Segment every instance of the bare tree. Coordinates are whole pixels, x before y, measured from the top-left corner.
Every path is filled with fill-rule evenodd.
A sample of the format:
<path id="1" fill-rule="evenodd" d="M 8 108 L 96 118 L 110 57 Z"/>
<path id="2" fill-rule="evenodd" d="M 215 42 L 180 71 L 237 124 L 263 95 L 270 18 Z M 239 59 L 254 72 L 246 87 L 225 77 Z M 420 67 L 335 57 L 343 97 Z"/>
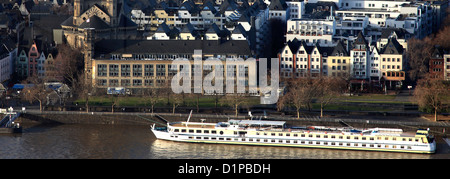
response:
<path id="1" fill-rule="evenodd" d="M 294 79 L 290 81 L 289 82 L 287 87 L 288 92 L 282 97 L 281 98 L 279 102 L 285 104 L 279 104 L 282 106 L 287 104 L 295 107 L 297 115 L 297 118 L 300 118 L 300 108 L 305 107 L 312 102 L 312 99 L 315 95 L 315 88 L 311 80 L 312 79 L 306 78 L 308 79 Z"/>
<path id="2" fill-rule="evenodd" d="M 248 100 L 246 97 L 247 96 L 243 93 L 237 93 L 235 94 L 227 94 L 223 97 L 222 97 L 220 102 L 224 105 L 227 105 L 233 108 L 235 112 L 235 115 L 237 118 L 239 110 L 240 106 L 246 104 Z"/>
<path id="3" fill-rule="evenodd" d="M 317 98 L 318 103 L 320 103 L 320 117 L 323 117 L 323 110 L 326 106 L 332 102 L 340 95 L 346 90 L 346 83 L 344 79 L 335 77 L 329 77 L 321 76 L 321 77 L 317 79 L 313 82 L 313 86 L 315 86 L 316 92 L 315 94 Z"/>
<path id="4" fill-rule="evenodd" d="M 38 78 L 37 75 L 32 75 L 34 76 L 31 76 L 26 79 L 26 83 L 28 84 L 23 90 L 22 95 L 23 98 L 31 103 L 35 102 L 33 101 L 38 101 L 40 106 L 39 108 L 41 112 L 43 109 L 43 103 L 47 98 L 47 97 L 52 91 L 50 88 L 46 87 L 45 82 L 45 78 Z"/>
<path id="5" fill-rule="evenodd" d="M 419 80 L 415 90 L 414 91 L 414 96 L 419 106 L 424 109 L 428 108 L 432 108 L 434 112 L 435 120 L 436 121 L 439 119 L 437 114 L 444 106 L 449 105 L 450 85 L 443 80 L 436 78 L 432 78 L 429 74 L 426 78 Z"/>
<path id="6" fill-rule="evenodd" d="M 83 57 L 79 49 L 72 49 L 69 45 L 63 44 L 62 44 L 58 46 L 58 54 L 54 60 L 54 66 L 56 67 L 57 71 L 57 75 L 61 77 L 73 87 L 77 79 L 79 71 L 83 70 Z"/>
<path id="7" fill-rule="evenodd" d="M 89 112 L 89 99 L 91 95 L 95 93 L 96 89 L 94 88 L 92 84 L 92 80 L 86 78 L 84 73 L 79 73 L 78 76 L 77 80 L 75 82 L 75 88 L 74 88 L 76 96 L 79 98 L 85 99 L 84 100 L 85 102 L 86 112 Z"/>
<path id="8" fill-rule="evenodd" d="M 202 95 L 201 93 L 190 93 L 189 96 L 190 97 L 195 99 L 195 103 L 194 104 L 196 107 L 197 113 L 199 113 L 199 109 L 200 99 Z"/>
<path id="9" fill-rule="evenodd" d="M 171 99 L 173 110 L 173 114 L 175 113 L 175 109 L 183 103 L 184 99 L 183 94 L 179 94 L 173 93 L 172 96 L 172 101 Z"/>
<path id="10" fill-rule="evenodd" d="M 424 77 L 428 73 L 429 63 L 432 51 L 432 45 L 430 45 L 430 39 L 426 38 L 422 40 L 412 38 L 408 42 L 408 49 L 406 53 L 406 56 L 408 60 L 408 64 L 409 68 L 408 72 L 408 76 L 410 80 L 415 81 Z"/>
<path id="11" fill-rule="evenodd" d="M 151 112 L 154 113 L 154 108 L 157 103 L 160 102 L 160 98 L 158 97 L 161 92 L 161 89 L 157 88 L 145 88 L 141 90 L 141 97 L 145 99 L 148 101 L 151 107 Z"/>

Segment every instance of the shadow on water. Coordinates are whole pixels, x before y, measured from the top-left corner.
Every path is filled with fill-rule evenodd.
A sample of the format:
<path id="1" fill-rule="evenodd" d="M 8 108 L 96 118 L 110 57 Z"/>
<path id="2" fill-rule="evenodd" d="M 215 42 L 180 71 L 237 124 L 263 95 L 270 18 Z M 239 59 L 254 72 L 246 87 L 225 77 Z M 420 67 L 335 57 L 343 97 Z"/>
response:
<path id="1" fill-rule="evenodd" d="M 30 123 L 26 123 L 23 125 L 23 129 L 22 133 L 40 133 L 45 132 L 52 128 L 65 124 L 60 122 L 48 119 L 44 117 L 37 115 L 33 115 L 25 113 L 21 115 L 23 116 L 22 117 L 32 122 Z"/>
<path id="2" fill-rule="evenodd" d="M 43 133 L 49 130 L 51 130 L 51 128 L 57 127 L 63 125 L 63 123 L 39 123 L 39 124 L 27 126 L 24 126 L 22 133 Z"/>

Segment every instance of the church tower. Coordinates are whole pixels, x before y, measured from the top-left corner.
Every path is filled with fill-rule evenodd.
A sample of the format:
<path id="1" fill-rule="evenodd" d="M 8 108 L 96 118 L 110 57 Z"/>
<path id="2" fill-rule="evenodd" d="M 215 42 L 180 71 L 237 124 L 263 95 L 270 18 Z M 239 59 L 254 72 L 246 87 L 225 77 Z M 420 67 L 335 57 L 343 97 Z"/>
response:
<path id="1" fill-rule="evenodd" d="M 111 17 L 111 26 L 117 26 L 118 24 L 118 19 L 119 13 L 117 7 L 118 3 L 117 1 L 119 0 L 106 0 L 106 6 L 107 10 Z"/>

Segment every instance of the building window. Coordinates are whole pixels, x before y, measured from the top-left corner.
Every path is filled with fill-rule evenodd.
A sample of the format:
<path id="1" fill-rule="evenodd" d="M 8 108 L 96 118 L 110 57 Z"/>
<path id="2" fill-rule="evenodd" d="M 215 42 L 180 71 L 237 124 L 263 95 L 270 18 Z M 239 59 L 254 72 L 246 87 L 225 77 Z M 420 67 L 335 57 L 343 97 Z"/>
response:
<path id="1" fill-rule="evenodd" d="M 121 76 L 124 77 L 129 77 L 130 75 L 130 65 L 128 64 L 122 64 L 121 67 Z"/>
<path id="2" fill-rule="evenodd" d="M 130 86 L 131 84 L 130 85 L 130 80 L 128 79 L 122 79 L 121 81 L 121 85 L 124 86 Z"/>
<path id="3" fill-rule="evenodd" d="M 105 64 L 98 64 L 98 74 L 96 75 L 101 76 L 107 76 L 107 65 Z"/>
<path id="4" fill-rule="evenodd" d="M 110 64 L 109 67 L 109 76 L 112 77 L 117 77 L 119 74 L 119 65 L 115 64 Z"/>
<path id="5" fill-rule="evenodd" d="M 109 80 L 109 86 L 113 87 L 118 86 L 119 86 L 119 81 L 116 79 L 113 79 Z"/>
<path id="6" fill-rule="evenodd" d="M 164 64 L 162 65 L 156 65 L 156 72 L 157 76 L 165 76 L 165 73 L 166 69 L 165 71 L 166 66 Z"/>
<path id="7" fill-rule="evenodd" d="M 154 80 L 145 80 L 144 83 L 145 86 L 154 86 Z"/>
<path id="8" fill-rule="evenodd" d="M 148 64 L 144 65 L 144 76 L 154 76 L 154 65 L 152 64 Z"/>
<path id="9" fill-rule="evenodd" d="M 142 76 L 142 65 L 140 64 L 134 64 L 133 67 L 133 75 L 134 77 L 138 77 Z"/>
<path id="10" fill-rule="evenodd" d="M 100 79 L 98 80 L 97 81 L 97 85 L 100 86 L 106 86 L 107 80 L 105 79 Z"/>
<path id="11" fill-rule="evenodd" d="M 133 82 L 133 86 L 142 86 L 142 80 L 138 79 L 134 79 Z"/>

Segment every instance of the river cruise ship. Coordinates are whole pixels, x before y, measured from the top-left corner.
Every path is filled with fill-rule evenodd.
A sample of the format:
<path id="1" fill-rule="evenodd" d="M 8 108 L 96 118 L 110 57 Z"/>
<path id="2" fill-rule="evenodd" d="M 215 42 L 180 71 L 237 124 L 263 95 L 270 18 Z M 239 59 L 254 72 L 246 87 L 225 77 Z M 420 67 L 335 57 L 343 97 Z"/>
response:
<path id="1" fill-rule="evenodd" d="M 185 122 L 168 123 L 166 127 L 156 127 L 153 124 L 151 130 L 158 139 L 182 142 L 207 143 L 257 145 L 318 148 L 337 149 L 364 150 L 417 153 L 434 153 L 436 148 L 436 144 L 433 136 L 428 133 L 428 130 L 418 130 L 415 132 L 405 132 L 401 129 L 389 128 L 377 128 L 361 129 L 346 127 L 339 128 L 320 126 L 291 127 L 287 126 L 285 121 L 253 120 L 229 120 L 226 122 L 213 123 L 193 122 Z"/>

